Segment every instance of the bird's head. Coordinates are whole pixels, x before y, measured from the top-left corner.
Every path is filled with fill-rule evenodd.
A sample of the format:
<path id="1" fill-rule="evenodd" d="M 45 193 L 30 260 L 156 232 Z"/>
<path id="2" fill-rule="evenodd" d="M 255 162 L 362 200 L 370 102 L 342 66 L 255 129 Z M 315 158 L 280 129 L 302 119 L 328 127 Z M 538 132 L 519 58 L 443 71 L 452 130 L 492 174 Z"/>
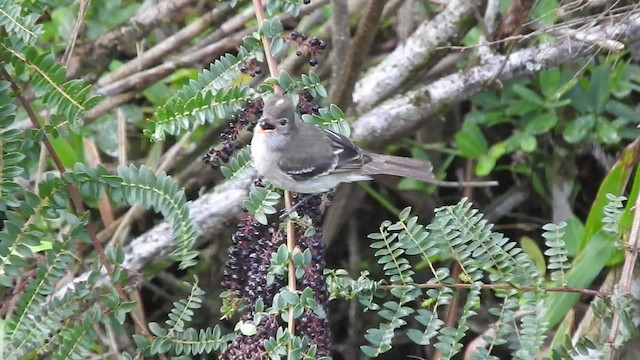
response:
<path id="1" fill-rule="evenodd" d="M 266 100 L 263 110 L 263 114 L 258 122 L 256 131 L 262 133 L 286 136 L 296 129 L 296 125 L 294 119 L 295 108 L 290 98 L 274 95 Z"/>

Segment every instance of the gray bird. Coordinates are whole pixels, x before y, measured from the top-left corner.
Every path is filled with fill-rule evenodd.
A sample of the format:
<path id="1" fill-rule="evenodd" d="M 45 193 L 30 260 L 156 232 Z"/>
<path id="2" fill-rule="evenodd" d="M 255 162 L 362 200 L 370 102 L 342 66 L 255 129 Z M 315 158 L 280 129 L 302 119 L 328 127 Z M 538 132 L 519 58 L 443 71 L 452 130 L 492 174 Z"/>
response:
<path id="1" fill-rule="evenodd" d="M 311 194 L 329 191 L 340 183 L 371 180 L 372 175 L 384 174 L 417 179 L 429 183 L 447 186 L 464 186 L 466 183 L 444 182 L 434 178 L 432 164 L 417 159 L 372 153 L 359 147 L 346 137 L 332 131 L 299 121 L 294 120 L 295 107 L 289 97 L 271 96 L 265 103 L 262 117 L 259 120 L 252 138 L 251 149 L 254 166 L 259 173 L 276 187 L 298 193 Z M 480 186 L 496 185 L 492 182 L 485 182 Z M 481 183 L 471 183 L 476 186 Z"/>

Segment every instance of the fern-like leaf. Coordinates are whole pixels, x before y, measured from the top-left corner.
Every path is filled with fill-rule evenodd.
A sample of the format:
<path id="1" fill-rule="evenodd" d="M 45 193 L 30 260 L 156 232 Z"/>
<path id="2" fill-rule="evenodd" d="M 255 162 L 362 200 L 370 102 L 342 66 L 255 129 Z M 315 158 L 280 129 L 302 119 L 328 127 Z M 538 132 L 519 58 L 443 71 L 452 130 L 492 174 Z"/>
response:
<path id="1" fill-rule="evenodd" d="M 192 80 L 154 113 L 154 121 L 150 123 L 150 128 L 145 130 L 145 134 L 155 140 L 163 140 L 166 134 L 177 135 L 184 130 L 191 130 L 196 123 L 202 124 L 220 121 L 228 118 L 243 107 L 246 100 L 254 96 L 254 92 L 251 88 L 244 86 L 233 86 L 233 82 L 240 74 L 239 67 L 247 60 L 257 55 L 260 43 L 259 37 L 247 36 L 244 40 L 244 46 L 240 47 L 237 55 L 228 54 L 215 61 L 209 68 L 202 71 L 196 80 Z"/>
<path id="2" fill-rule="evenodd" d="M 0 212 L 5 212 L 10 207 L 18 207 L 20 203 L 16 195 L 24 190 L 14 179 L 22 174 L 23 170 L 22 160 L 24 160 L 25 156 L 21 149 L 24 142 L 22 134 L 18 129 L 8 129 L 11 124 L 15 121 L 15 110 L 16 112 L 15 100 L 10 95 L 10 84 L 6 81 L 0 81 L 0 130 L 0 161 Z"/>
<path id="3" fill-rule="evenodd" d="M 195 258 L 198 254 L 197 251 L 192 250 L 197 234 L 196 228 L 190 217 L 185 195 L 179 184 L 164 172 L 156 176 L 152 170 L 144 166 L 137 168 L 133 166 L 120 166 L 117 170 L 122 179 L 121 187 L 112 190 L 112 196 L 126 200 L 130 204 L 137 204 L 147 208 L 153 208 L 162 214 L 165 218 L 173 220 L 173 238 L 179 247 L 171 253 L 171 257 L 180 262 L 179 268 L 183 269 L 195 265 Z"/>
<path id="4" fill-rule="evenodd" d="M 551 272 L 551 279 L 562 286 L 566 286 L 565 270 L 570 268 L 570 263 L 567 255 L 568 251 L 563 240 L 562 239 L 565 233 L 564 228 L 568 225 L 564 222 L 557 225 L 555 224 L 547 224 L 543 226 L 544 233 L 542 235 L 545 239 L 545 243 L 548 248 L 544 253 L 548 258 L 548 268 Z"/>
<path id="5" fill-rule="evenodd" d="M 10 0 L 0 0 L 0 27 L 4 28 L 7 34 L 14 35 L 22 41 L 26 45 L 31 45 L 35 43 L 38 37 L 42 32 L 42 24 L 35 24 L 40 15 L 41 14 L 32 13 L 25 16 L 21 16 L 21 7 L 15 4 Z"/>
<path id="6" fill-rule="evenodd" d="M 229 161 L 227 165 L 221 167 L 221 172 L 225 178 L 231 181 L 240 181 L 245 179 L 255 174 L 255 170 L 252 165 L 251 151 L 250 146 L 245 146 L 232 157 Z"/>
<path id="7" fill-rule="evenodd" d="M 243 207 L 248 211 L 253 214 L 258 222 L 265 225 L 268 224 L 267 214 L 268 215 L 276 213 L 276 209 L 275 206 L 279 203 L 281 196 L 277 191 L 268 188 L 256 187 L 251 190 L 248 199 L 243 201 Z"/>
<path id="8" fill-rule="evenodd" d="M 36 96 L 41 99 L 44 103 L 56 108 L 65 121 L 51 124 L 59 127 L 68 123 L 75 128 L 79 127 L 81 123 L 79 114 L 93 107 L 99 99 L 98 97 L 89 97 L 91 87 L 79 79 L 65 81 L 66 71 L 62 65 L 55 60 L 53 54 L 41 52 L 34 47 L 27 47 L 23 53 L 16 51 L 0 41 L 0 48 L 6 60 L 11 63 L 16 71 L 22 70 L 19 75 L 27 70 L 30 77 L 30 86 Z M 57 116 L 51 119 L 56 120 Z"/>

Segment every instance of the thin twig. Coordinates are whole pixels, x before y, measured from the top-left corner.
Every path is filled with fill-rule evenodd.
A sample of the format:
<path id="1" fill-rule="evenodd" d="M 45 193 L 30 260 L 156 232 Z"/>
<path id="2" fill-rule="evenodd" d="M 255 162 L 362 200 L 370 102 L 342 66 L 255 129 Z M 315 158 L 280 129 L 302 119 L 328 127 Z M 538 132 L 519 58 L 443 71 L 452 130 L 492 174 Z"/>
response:
<path id="1" fill-rule="evenodd" d="M 262 41 L 265 53 L 265 59 L 268 65 L 269 71 L 271 76 L 275 78 L 278 74 L 278 65 L 273 55 L 270 50 L 271 48 L 269 40 L 263 36 Z M 294 224 L 289 216 L 287 219 L 287 246 L 289 254 L 293 254 L 296 248 L 295 231 Z M 296 283 L 295 266 L 291 258 L 288 260 L 288 290 L 294 293 L 296 292 Z M 261 26 L 265 19 L 264 9 L 260 0 L 253 0 L 258 26 Z M 292 338 L 295 334 L 295 321 L 293 311 L 293 306 L 289 306 L 288 330 Z M 285 190 L 284 193 L 285 203 L 285 207 L 289 209 L 292 208 L 292 195 L 290 191 Z M 289 341 L 288 345 L 289 353 L 291 353 L 293 349 L 293 342 Z M 278 87 L 275 92 L 281 91 Z"/>
<path id="2" fill-rule="evenodd" d="M 331 0 L 332 11 L 331 20 L 331 33 L 332 47 L 331 45 L 332 61 L 331 68 L 332 68 L 330 84 L 338 84 L 343 68 L 343 64 L 346 63 L 349 54 L 350 42 L 350 33 L 349 22 L 350 16 L 349 11 L 348 0 Z M 333 93 L 335 87 L 332 90 Z"/>
<path id="3" fill-rule="evenodd" d="M 544 287 L 520 286 L 513 284 L 485 284 L 480 287 L 487 290 L 503 290 L 514 289 L 520 291 L 527 291 L 540 290 L 548 292 L 578 293 L 584 295 L 605 298 L 610 297 L 612 294 L 608 292 L 599 291 L 595 290 L 578 288 L 558 287 Z M 474 284 L 464 283 L 456 283 L 452 284 L 440 283 L 421 283 L 423 284 L 407 285 L 383 285 L 379 286 L 379 289 L 387 290 L 396 289 L 401 289 L 411 287 L 415 287 L 423 289 L 440 289 L 445 288 L 468 289 L 475 285 Z"/>
<path id="4" fill-rule="evenodd" d="M 631 288 L 631 284 L 634 267 L 636 263 L 638 255 L 640 240 L 640 212 L 637 210 L 640 209 L 640 196 L 636 198 L 636 202 L 634 206 L 635 211 L 627 249 L 628 253 L 625 259 L 619 281 L 619 288 L 622 294 L 628 294 Z M 608 339 L 608 343 L 611 345 L 615 344 L 615 340 L 618 335 L 620 324 L 620 317 L 619 312 L 614 312 Z M 615 349 L 612 345 L 608 355 L 609 359 L 615 359 Z"/>
<path id="5" fill-rule="evenodd" d="M 0 69 L 0 77 L 9 82 L 11 87 L 30 120 L 34 129 L 41 129 L 40 123 L 30 104 L 21 94 L 21 90 L 13 80 L 9 74 L 4 69 Z M 87 231 L 91 239 L 98 256 L 101 265 L 106 270 L 107 276 L 111 277 L 113 269 L 107 258 L 101 243 L 98 239 L 92 222 L 88 222 L 87 227 Z M 67 185 L 75 212 L 80 215 L 86 211 L 84 207 L 82 199 L 76 187 L 69 182 Z M 47 149 L 58 171 L 63 174 L 66 170 L 46 134 L 42 138 L 43 144 Z M 138 330 L 148 338 L 152 337 L 145 325 L 136 316 L 131 316 Z M 113 284 L 121 299 L 125 302 L 129 300 L 121 285 L 114 281 Z"/>
<path id="6" fill-rule="evenodd" d="M 381 18 L 385 2 L 385 0 L 371 0 L 371 1 L 359 23 L 357 31 L 353 39 L 348 56 L 340 74 L 337 78 L 338 82 L 333 85 L 331 101 L 335 104 L 344 109 L 351 105 L 353 99 L 352 95 L 354 86 L 359 77 L 365 59 L 374 41 Z"/>

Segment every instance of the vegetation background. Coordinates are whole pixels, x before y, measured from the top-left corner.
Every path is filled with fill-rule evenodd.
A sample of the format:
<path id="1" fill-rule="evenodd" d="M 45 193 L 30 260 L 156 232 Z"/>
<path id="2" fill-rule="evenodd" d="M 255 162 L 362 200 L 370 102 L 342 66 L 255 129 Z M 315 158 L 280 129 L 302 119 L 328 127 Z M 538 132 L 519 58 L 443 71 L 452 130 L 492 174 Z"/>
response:
<path id="1" fill-rule="evenodd" d="M 638 189 L 640 56 L 640 4 L 634 1 L 566 0 L 433 0 L 280 0 L 258 1 L 168 0 L 0 0 L 0 307 L 1 359 L 163 358 L 320 358 L 327 355 L 337 359 L 386 358 L 526 359 L 541 358 L 639 358 L 636 259 L 640 219 L 635 212 Z M 344 185 L 337 190 L 321 221 L 318 211 L 327 205 L 316 200 L 288 225 L 275 214 L 282 200 L 277 190 L 254 184 L 246 143 L 251 122 L 260 115 L 260 96 L 279 88 L 300 100 L 304 120 L 345 133 L 367 149 L 428 160 L 434 164 L 438 178 L 451 181 L 498 180 L 500 186 L 485 188 L 440 188 L 407 179 L 380 177 L 370 183 Z M 263 260 L 261 272 L 249 266 Z"/>

